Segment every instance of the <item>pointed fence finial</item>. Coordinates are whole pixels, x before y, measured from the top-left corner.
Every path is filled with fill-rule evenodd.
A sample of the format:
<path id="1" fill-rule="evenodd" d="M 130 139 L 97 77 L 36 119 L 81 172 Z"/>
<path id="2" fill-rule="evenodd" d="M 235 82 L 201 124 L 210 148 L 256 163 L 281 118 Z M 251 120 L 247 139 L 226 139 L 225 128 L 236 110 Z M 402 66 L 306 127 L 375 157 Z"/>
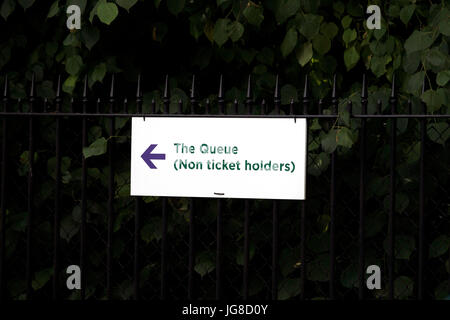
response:
<path id="1" fill-rule="evenodd" d="M 366 75 L 364 72 L 363 76 L 361 94 L 361 110 L 362 114 L 367 114 L 367 107 L 368 103 L 367 94 L 367 86 Z"/>
<path id="2" fill-rule="evenodd" d="M 110 98 L 113 98 L 114 96 L 114 84 L 115 76 L 116 75 L 112 74 L 111 81 L 110 94 Z"/>
<path id="3" fill-rule="evenodd" d="M 139 98 L 142 96 L 141 87 L 141 75 L 139 72 L 137 82 L 137 86 L 136 97 Z"/>
<path id="4" fill-rule="evenodd" d="M 5 75 L 4 86 L 3 97 L 6 98 L 8 93 L 8 77 L 9 76 Z"/>
<path id="5" fill-rule="evenodd" d="M 308 90 L 309 86 L 308 79 L 308 75 L 305 75 L 305 82 L 304 87 L 303 98 L 307 98 L 308 96 Z"/>
<path id="6" fill-rule="evenodd" d="M 394 98 L 396 94 L 395 89 L 395 74 L 393 74 L 392 79 L 391 95 L 391 98 Z"/>
<path id="7" fill-rule="evenodd" d="M 60 98 L 61 92 L 61 76 L 59 73 L 57 83 L 56 93 L 56 97 L 57 99 Z"/>
<path id="8" fill-rule="evenodd" d="M 331 102 L 332 113 L 335 114 L 337 113 L 338 105 L 337 93 L 336 86 L 337 85 L 336 80 L 336 72 L 333 77 L 332 89 Z"/>
<path id="9" fill-rule="evenodd" d="M 169 89 L 168 78 L 168 74 L 166 74 L 165 81 L 164 93 L 163 98 L 168 99 L 169 97 Z"/>
<path id="10" fill-rule="evenodd" d="M 34 97 L 35 91 L 35 74 L 33 71 L 31 82 L 30 94 L 30 98 Z"/>
<path id="11" fill-rule="evenodd" d="M 195 75 L 193 75 L 192 78 L 191 91 L 190 96 L 191 100 L 195 98 Z"/>
<path id="12" fill-rule="evenodd" d="M 266 107 L 265 108 L 266 103 L 264 98 L 261 103 L 261 115 L 264 115 L 265 113 L 265 109 Z"/>
<path id="13" fill-rule="evenodd" d="M 218 98 L 221 99 L 223 98 L 223 76 L 221 73 L 220 77 L 219 86 Z"/>
<path id="14" fill-rule="evenodd" d="M 332 99 L 335 99 L 336 97 L 336 72 L 333 77 L 332 90 Z"/>
<path id="15" fill-rule="evenodd" d="M 291 98 L 290 103 L 290 114 L 293 115 L 294 113 L 294 98 Z"/>
<path id="16" fill-rule="evenodd" d="M 361 97 L 362 98 L 367 98 L 367 88 L 366 75 L 364 72 L 363 77 L 362 84 Z"/>
<path id="17" fill-rule="evenodd" d="M 279 81 L 279 76 L 277 73 L 275 84 L 274 97 L 275 99 L 279 99 L 280 98 Z"/>
<path id="18" fill-rule="evenodd" d="M 88 75 L 86 74 L 84 78 L 84 83 L 83 94 L 83 98 L 86 98 L 87 97 L 87 93 L 88 79 Z"/>
<path id="19" fill-rule="evenodd" d="M 247 92 L 246 97 L 247 99 L 251 99 L 252 97 L 251 79 L 251 74 L 249 74 L 248 79 Z"/>

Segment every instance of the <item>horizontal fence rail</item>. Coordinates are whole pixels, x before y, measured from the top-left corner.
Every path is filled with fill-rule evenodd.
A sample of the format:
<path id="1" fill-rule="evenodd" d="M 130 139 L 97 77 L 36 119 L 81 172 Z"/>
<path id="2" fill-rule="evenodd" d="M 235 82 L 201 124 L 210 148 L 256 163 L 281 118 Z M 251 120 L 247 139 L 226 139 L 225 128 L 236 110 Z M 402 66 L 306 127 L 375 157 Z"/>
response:
<path id="1" fill-rule="evenodd" d="M 65 283 L 64 267 L 70 264 L 79 265 L 82 271 L 80 295 L 69 297 L 82 300 L 95 297 L 113 299 L 122 296 L 118 291 L 130 292 L 126 299 L 171 299 L 173 292 L 185 292 L 182 298 L 195 299 L 200 298 L 215 299 L 233 298 L 250 299 L 256 290 L 262 293 L 257 297 L 275 300 L 293 296 L 302 299 L 315 298 L 320 291 L 328 300 L 344 297 L 351 288 L 358 288 L 354 298 L 366 299 L 369 291 L 366 286 L 366 268 L 370 263 L 367 251 L 385 246 L 386 254 L 382 277 L 387 279 L 379 297 L 389 299 L 400 297 L 396 287 L 403 284 L 395 278 L 399 265 L 397 255 L 397 236 L 400 203 L 397 197 L 400 187 L 398 173 L 399 160 L 397 156 L 400 141 L 397 135 L 399 120 L 417 119 L 419 126 L 417 217 L 407 217 L 417 221 L 417 262 L 412 268 L 416 277 L 414 297 L 422 299 L 430 296 L 425 282 L 431 277 L 427 272 L 431 211 L 426 207 L 433 204 L 432 195 L 426 193 L 428 155 L 426 149 L 427 119 L 450 119 L 450 114 L 428 114 L 422 102 L 420 115 L 412 113 L 410 101 L 407 113 L 400 114 L 395 82 L 393 78 L 388 109 L 383 112 L 380 100 L 375 113 L 369 114 L 366 76 L 362 80 L 361 113 L 354 114 L 351 101 L 340 111 L 335 76 L 330 98 L 315 102 L 309 95 L 308 76 L 304 80 L 303 95 L 298 104 L 292 98 L 289 105 L 282 105 L 278 77 L 275 86 L 271 114 L 266 100 L 256 103 L 253 98 L 252 81 L 249 77 L 244 101 L 233 100 L 231 113 L 226 113 L 223 80 L 220 76 L 216 106 L 219 113 L 211 114 L 213 104 L 208 100 L 202 104 L 203 114 L 198 114 L 200 102 L 193 76 L 189 99 L 190 108 L 185 110 L 180 99 L 177 113 L 169 113 L 171 100 L 167 75 L 161 101 L 163 111 L 156 112 L 157 103 L 153 100 L 150 105 L 150 112 L 144 112 L 141 75 L 138 80 L 135 99 L 118 99 L 115 92 L 117 85 L 112 77 L 108 97 L 104 99 L 88 97 L 87 76 L 84 81 L 83 93 L 80 99 L 71 98 L 69 111 L 63 111 L 63 99 L 59 77 L 52 111 L 47 110 L 51 99 L 37 99 L 35 91 L 35 79 L 33 75 L 28 99 L 9 99 L 8 79 L 5 78 L 1 111 L 2 139 L 0 209 L 0 299 L 31 299 L 39 297 L 39 280 L 51 278 L 51 299 L 69 298 Z M 308 185 L 317 178 L 308 174 L 307 200 L 296 202 L 273 200 L 270 205 L 253 200 L 240 200 L 214 199 L 215 203 L 206 205 L 207 199 L 188 199 L 186 205 L 188 209 L 186 235 L 180 243 L 188 248 L 179 253 L 172 244 L 174 232 L 171 222 L 176 218 L 172 213 L 175 199 L 163 198 L 156 201 L 135 196 L 129 204 L 118 201 L 116 188 L 122 178 L 119 174 L 128 158 L 114 138 L 118 119 L 137 117 L 196 117 L 307 118 L 310 125 L 313 120 L 321 120 L 331 129 L 342 116 L 341 111 L 347 111 L 350 120 L 358 121 L 359 167 L 355 167 L 358 184 L 354 195 L 344 195 L 338 187 L 341 183 L 340 166 L 346 166 L 346 155 L 334 150 L 329 154 L 329 169 L 321 175 L 325 182 L 318 182 L 320 192 Z M 388 162 L 389 176 L 385 210 L 387 220 L 386 244 L 369 244 L 368 226 L 371 222 L 368 194 L 368 181 L 372 179 L 369 156 L 373 141 L 369 127 L 370 121 L 384 121 L 389 129 L 389 152 L 384 159 Z M 39 197 L 47 186 L 39 185 L 39 169 L 33 158 L 44 146 L 37 138 L 37 130 L 48 130 L 40 123 L 47 118 L 54 123 L 53 139 L 54 171 L 52 190 L 55 202 L 50 206 L 52 239 L 44 250 L 36 241 L 47 208 L 39 205 Z M 91 160 L 84 155 L 93 121 L 104 121 L 108 136 L 104 172 L 94 173 L 106 176 L 106 205 L 99 210 L 104 213 L 103 225 L 93 229 L 92 207 L 100 196 L 92 193 L 93 174 L 90 170 Z M 66 155 L 70 150 L 80 165 L 79 186 L 71 192 L 79 205 L 76 214 L 78 244 L 75 249 L 61 239 L 63 226 L 67 228 L 65 194 Z M 29 125 L 23 128 L 22 136 L 28 139 L 26 164 L 27 187 L 9 188 L 17 166 L 7 155 L 17 149 L 10 130 L 22 118 L 27 119 Z M 24 212 L 26 237 L 15 247 L 25 251 L 24 265 L 13 271 L 20 261 L 13 262 L 7 247 L 8 236 L 21 237 L 7 228 L 12 212 Z M 325 251 L 319 253 L 323 260 L 311 260 L 315 249 L 311 249 L 309 235 L 319 199 L 327 217 Z M 231 212 L 243 212 L 242 235 L 233 245 L 243 247 L 238 267 L 229 267 L 227 233 Z M 285 245 L 281 242 L 287 226 L 284 221 L 286 206 L 295 209 L 295 246 Z M 122 244 L 125 258 L 116 257 L 120 219 L 128 219 L 132 223 L 122 237 L 130 237 L 129 242 Z M 98 269 L 106 270 L 102 289 L 89 289 L 93 267 L 93 258 Z M 149 217 L 154 220 L 159 248 L 147 249 L 152 240 L 143 241 Z M 351 255 L 356 276 L 347 288 L 348 279 L 344 278 L 341 262 L 347 255 Z M 344 209 L 353 208 L 355 202 L 357 226 L 351 232 L 340 217 Z M 47 251 L 50 267 L 45 272 L 37 273 L 38 257 L 34 254 L 35 250 Z M 259 231 L 253 227 L 259 223 L 271 240 L 255 247 L 251 237 Z M 73 148 L 65 145 L 65 126 L 69 124 L 78 128 Z M 74 250 L 76 259 L 68 263 L 62 250 Z M 13 279 L 22 277 L 24 290 L 14 289 Z M 252 264 L 258 248 L 268 255 L 258 257 L 260 265 Z M 117 277 L 124 277 L 129 285 L 117 289 Z M 19 210 L 14 208 L 22 197 L 27 205 Z M 204 282 L 214 283 L 214 290 L 201 288 Z M 298 262 L 286 257 L 286 252 L 295 252 Z M 206 218 L 205 206 L 215 213 L 215 217 Z M 326 268 L 325 275 L 315 276 L 315 269 Z M 294 265 L 296 277 L 284 275 Z M 160 287 L 158 294 L 148 293 L 150 288 Z M 308 130 L 309 142 L 313 143 L 316 138 Z M 297 281 L 288 289 L 283 288 L 290 281 Z M 262 215 L 263 223 L 257 220 L 255 212 Z M 448 176 L 448 167 L 443 167 L 442 174 Z M 346 249 L 357 242 L 357 250 Z M 340 239 L 354 239 L 341 245 Z M 255 282 L 266 289 L 255 289 Z M 133 207 L 125 218 L 123 212 Z M 101 111 L 99 106 L 108 108 L 108 112 Z M 9 274 L 23 271 L 22 276 Z M 261 213 L 261 207 L 271 216 Z M 183 270 L 187 277 L 176 272 Z M 44 122 L 49 129 L 52 122 Z M 209 274 L 215 268 L 215 277 Z M 21 294 L 11 295 L 14 290 Z M 27 112 L 21 109 L 26 104 Z M 320 200 L 321 191 L 325 199 Z M 449 216 L 443 218 L 447 224 Z"/>

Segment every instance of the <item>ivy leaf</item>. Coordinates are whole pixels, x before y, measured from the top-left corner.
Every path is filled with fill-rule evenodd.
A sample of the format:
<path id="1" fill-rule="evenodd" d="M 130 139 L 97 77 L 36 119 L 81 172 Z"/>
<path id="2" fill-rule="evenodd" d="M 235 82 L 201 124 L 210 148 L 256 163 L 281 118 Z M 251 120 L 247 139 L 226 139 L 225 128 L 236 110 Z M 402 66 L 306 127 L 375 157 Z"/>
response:
<path id="1" fill-rule="evenodd" d="M 25 10 L 31 7 L 35 1 L 36 0 L 20 0 L 18 1 L 19 3 L 24 9 Z"/>
<path id="2" fill-rule="evenodd" d="M 420 63 L 421 59 L 421 52 L 418 51 L 410 54 L 407 54 L 403 60 L 403 68 L 406 72 L 411 74 L 415 72 L 417 69 Z"/>
<path id="3" fill-rule="evenodd" d="M 101 137 L 88 146 L 83 148 L 83 154 L 85 158 L 86 159 L 93 156 L 96 156 L 105 154 L 107 150 L 107 140 L 103 137 Z"/>
<path id="4" fill-rule="evenodd" d="M 81 38 L 85 45 L 89 50 L 91 50 L 93 46 L 97 43 L 100 37 L 100 33 L 98 29 L 93 26 L 89 25 L 85 27 L 84 27 L 81 32 Z"/>
<path id="5" fill-rule="evenodd" d="M 32 281 L 32 286 L 34 290 L 38 290 L 45 286 L 45 285 L 50 279 L 53 274 L 53 268 L 47 268 L 37 272 L 34 274 L 34 278 Z"/>
<path id="6" fill-rule="evenodd" d="M 300 21 L 300 26 L 299 24 L 298 28 L 301 34 L 305 36 L 307 39 L 311 40 L 319 33 L 321 21 L 322 21 L 324 17 L 312 14 L 305 14 Z"/>
<path id="7" fill-rule="evenodd" d="M 306 42 L 308 43 L 305 43 L 297 50 L 296 55 L 297 59 L 299 63 L 302 67 L 306 65 L 311 59 L 313 55 L 312 45 L 311 42 Z"/>
<path id="8" fill-rule="evenodd" d="M 341 23 L 344 29 L 347 29 L 350 25 L 352 21 L 352 18 L 348 15 L 346 15 L 341 21 Z"/>
<path id="9" fill-rule="evenodd" d="M 301 287 L 300 286 L 300 278 L 285 278 L 279 283 L 278 292 L 278 299 L 281 300 L 286 300 L 290 298 L 294 297 L 300 294 Z"/>
<path id="10" fill-rule="evenodd" d="M 445 86 L 450 79 L 450 70 L 446 70 L 439 72 L 437 75 L 436 81 L 439 86 Z"/>
<path id="11" fill-rule="evenodd" d="M 337 147 L 337 139 L 336 133 L 337 133 L 335 129 L 331 129 L 321 140 L 321 142 L 322 150 L 327 153 L 331 153 L 335 151 Z"/>
<path id="12" fill-rule="evenodd" d="M 98 17 L 99 17 L 100 21 L 108 25 L 109 25 L 115 20 L 118 15 L 118 9 L 116 4 L 109 2 L 103 2 L 98 5 L 96 12 Z"/>
<path id="13" fill-rule="evenodd" d="M 275 13 L 276 19 L 279 24 L 281 24 L 285 21 L 290 17 L 296 14 L 297 12 L 300 8 L 301 1 L 295 0 L 278 0 L 278 5 Z"/>
<path id="14" fill-rule="evenodd" d="M 430 258 L 433 258 L 441 256 L 446 253 L 449 249 L 450 245 L 450 238 L 445 235 L 441 235 L 434 239 L 430 246 L 429 255 Z"/>
<path id="15" fill-rule="evenodd" d="M 138 0 L 116 0 L 116 3 L 121 7 L 127 10 L 127 11 L 136 4 Z"/>
<path id="16" fill-rule="evenodd" d="M 346 29 L 343 34 L 343 40 L 347 46 L 350 42 L 351 42 L 356 39 L 357 35 L 356 31 L 353 29 Z"/>
<path id="17" fill-rule="evenodd" d="M 14 10 L 16 5 L 16 2 L 13 0 L 4 0 L 0 8 L 0 14 L 6 21 L 9 16 Z"/>
<path id="18" fill-rule="evenodd" d="M 427 32 L 415 30 L 412 34 L 405 42 L 404 47 L 408 55 L 409 54 L 417 51 L 421 51 L 431 46 L 434 41 L 434 40 L 432 36 L 432 32 Z"/>
<path id="19" fill-rule="evenodd" d="M 338 34 L 338 28 L 335 23 L 329 22 L 331 23 L 324 23 L 321 25 L 320 32 L 331 40 L 332 39 Z"/>
<path id="20" fill-rule="evenodd" d="M 194 270 L 202 277 L 207 274 L 211 272 L 215 269 L 215 265 L 212 259 L 208 253 L 209 252 L 201 252 L 196 258 L 196 263 L 194 267 Z"/>
<path id="21" fill-rule="evenodd" d="M 59 9 L 59 0 L 58 0 L 54 2 L 51 6 L 48 13 L 47 18 L 49 18 L 54 17 L 57 13 L 58 15 Z"/>
<path id="22" fill-rule="evenodd" d="M 229 29 L 230 19 L 225 18 L 227 19 L 218 19 L 215 25 L 214 30 L 214 40 L 218 45 L 220 47 L 228 40 L 229 36 L 228 29 Z"/>
<path id="23" fill-rule="evenodd" d="M 65 68 L 67 72 L 71 75 L 76 75 L 79 73 L 80 69 L 83 64 L 82 58 L 78 55 L 74 55 L 74 56 L 69 57 L 66 62 Z"/>
<path id="24" fill-rule="evenodd" d="M 344 147 L 351 148 L 351 147 L 354 143 L 355 142 L 351 130 L 345 127 L 344 127 L 337 130 L 336 139 L 337 145 L 343 146 Z"/>
<path id="25" fill-rule="evenodd" d="M 290 28 L 287 32 L 283 41 L 281 45 L 281 50 L 283 57 L 285 57 L 290 54 L 295 47 L 297 43 L 297 33 L 295 29 L 294 28 Z"/>
<path id="26" fill-rule="evenodd" d="M 450 20 L 447 15 L 447 18 L 442 19 L 438 25 L 440 33 L 446 36 L 450 36 Z"/>
<path id="27" fill-rule="evenodd" d="M 260 6 L 258 6 L 251 2 L 249 2 L 247 6 L 243 11 L 243 14 L 249 23 L 258 27 L 259 27 L 262 22 L 264 19 L 263 12 L 263 8 Z"/>
<path id="28" fill-rule="evenodd" d="M 169 12 L 170 12 L 174 15 L 178 15 L 183 9 L 185 5 L 185 0 L 167 0 L 167 5 Z"/>
<path id="29" fill-rule="evenodd" d="M 91 78 L 92 84 L 96 82 L 97 81 L 102 82 L 106 74 L 106 64 L 104 63 L 99 63 L 94 69 L 91 75 Z"/>
<path id="30" fill-rule="evenodd" d="M 427 107 L 430 112 L 434 112 L 438 110 L 441 106 L 441 105 L 445 104 L 445 91 L 442 89 L 435 90 L 429 89 L 423 93 L 421 97 L 422 101 L 426 103 Z"/>
<path id="31" fill-rule="evenodd" d="M 413 4 L 412 4 L 402 8 L 400 12 L 400 20 L 406 25 L 407 25 L 413 14 L 415 9 L 415 5 Z"/>
<path id="32" fill-rule="evenodd" d="M 425 71 L 420 71 L 414 74 L 415 75 L 410 76 L 406 82 L 406 91 L 409 93 L 418 95 L 422 87 L 425 75 Z"/>
<path id="33" fill-rule="evenodd" d="M 320 54 L 323 55 L 327 53 L 331 48 L 331 40 L 327 37 L 320 34 L 319 34 L 313 38 L 313 46 L 316 51 Z"/>
<path id="34" fill-rule="evenodd" d="M 440 67 L 444 65 L 445 64 L 448 57 L 446 54 L 442 53 L 439 49 L 435 47 L 434 49 L 428 50 L 427 54 L 425 56 L 425 60 L 430 64 L 435 67 Z"/>
<path id="35" fill-rule="evenodd" d="M 356 50 L 355 46 L 353 46 L 345 50 L 344 55 L 344 61 L 347 68 L 347 71 L 355 67 L 360 58 L 359 52 Z"/>
<path id="36" fill-rule="evenodd" d="M 244 27 L 240 22 L 236 21 L 233 21 L 229 27 L 229 35 L 232 41 L 235 42 L 239 40 L 242 36 L 244 32 Z"/>
<path id="37" fill-rule="evenodd" d="M 76 85 L 76 80 L 77 82 L 78 77 L 73 75 L 70 75 L 64 82 L 62 87 L 63 91 L 67 93 L 72 94 L 73 91 Z"/>
<path id="38" fill-rule="evenodd" d="M 370 68 L 374 74 L 378 77 L 379 77 L 386 73 L 386 67 L 385 69 L 386 64 L 391 60 L 388 61 L 387 57 L 390 57 L 388 56 L 373 56 L 370 62 Z"/>

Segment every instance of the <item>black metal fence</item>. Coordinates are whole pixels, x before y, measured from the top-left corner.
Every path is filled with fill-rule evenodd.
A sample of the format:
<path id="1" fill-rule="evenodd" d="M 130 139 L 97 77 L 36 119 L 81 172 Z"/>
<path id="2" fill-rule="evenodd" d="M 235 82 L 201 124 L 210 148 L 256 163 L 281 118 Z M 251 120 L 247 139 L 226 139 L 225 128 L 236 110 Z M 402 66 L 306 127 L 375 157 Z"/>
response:
<path id="1" fill-rule="evenodd" d="M 394 80 L 387 107 L 378 99 L 375 110 L 368 111 L 369 97 L 365 77 L 358 106 L 345 99 L 339 101 L 334 80 L 330 99 L 314 101 L 309 97 L 308 80 L 306 76 L 301 102 L 282 105 L 277 79 L 272 103 L 253 101 L 250 77 L 245 101 L 225 101 L 221 77 L 217 101 L 197 98 L 193 78 L 189 104 L 170 98 L 167 76 L 161 103 L 156 99 L 145 105 L 139 77 L 134 101 L 117 98 L 113 76 L 107 100 L 89 98 L 86 79 L 81 99 L 62 99 L 60 78 L 54 99 L 36 98 L 34 76 L 27 99 L 13 99 L 8 97 L 8 79 L 4 85 L 2 118 L 0 299 L 288 299 L 352 299 L 437 298 L 450 289 L 450 271 L 447 238 L 450 232 L 448 166 L 449 114 L 427 114 L 425 104 L 398 103 Z M 307 201 L 158 198 L 129 196 L 129 118 L 166 116 L 265 117 L 306 117 L 309 123 Z M 319 153 L 321 136 L 314 126 L 331 129 L 346 113 L 350 122 L 358 127 L 358 141 L 350 151 L 338 148 L 329 154 Z M 67 265 L 79 265 L 82 271 L 82 290 L 69 291 L 65 284 Z M 366 286 L 366 266 L 378 264 L 382 271 L 382 290 L 368 290 Z M 103 133 L 108 137 L 99 157 L 86 158 L 82 151 Z M 388 149 L 376 159 L 374 151 L 384 146 L 388 140 Z M 412 161 L 405 160 L 404 154 L 413 152 Z M 382 179 L 373 175 L 379 171 Z"/>

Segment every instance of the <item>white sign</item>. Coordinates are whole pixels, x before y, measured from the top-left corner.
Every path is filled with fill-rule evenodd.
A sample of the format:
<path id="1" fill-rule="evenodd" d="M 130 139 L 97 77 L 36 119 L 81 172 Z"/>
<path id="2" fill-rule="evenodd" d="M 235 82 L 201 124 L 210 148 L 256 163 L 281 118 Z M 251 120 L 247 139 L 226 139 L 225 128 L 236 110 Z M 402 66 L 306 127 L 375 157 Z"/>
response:
<path id="1" fill-rule="evenodd" d="M 200 117 L 153 117 L 139 118 L 133 117 L 132 122 L 131 167 L 131 196 L 158 196 L 224 198 L 288 199 L 305 200 L 305 181 L 307 146 L 307 126 L 305 118 L 240 118 Z"/>

